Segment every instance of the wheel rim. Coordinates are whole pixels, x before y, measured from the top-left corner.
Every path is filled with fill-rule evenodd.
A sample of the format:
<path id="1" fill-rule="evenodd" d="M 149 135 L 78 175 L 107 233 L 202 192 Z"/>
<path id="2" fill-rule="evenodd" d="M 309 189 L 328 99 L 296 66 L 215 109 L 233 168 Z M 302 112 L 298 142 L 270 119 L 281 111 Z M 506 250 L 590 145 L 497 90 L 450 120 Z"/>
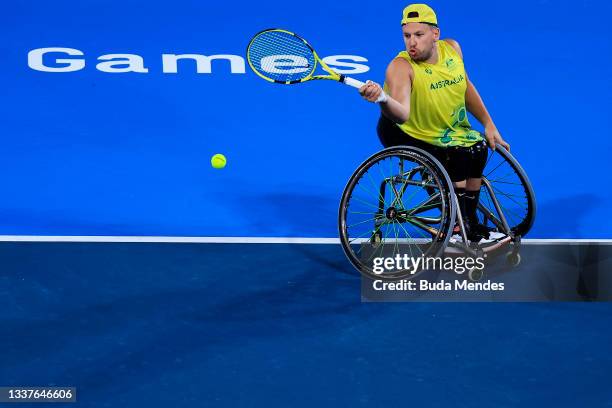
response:
<path id="1" fill-rule="evenodd" d="M 448 240 L 455 208 L 450 202 L 448 193 L 450 182 L 447 175 L 439 170 L 439 163 L 431 157 L 413 149 L 404 149 L 391 148 L 381 151 L 364 162 L 356 171 L 348 182 L 342 197 L 339 214 L 340 237 L 343 248 L 348 258 L 362 274 L 378 279 L 393 279 L 416 276 L 411 269 L 395 269 L 379 274 L 375 272 L 375 258 L 406 256 L 413 258 L 439 255 Z"/>
<path id="2" fill-rule="evenodd" d="M 532 186 L 525 172 L 516 160 L 503 147 L 498 146 L 495 151 L 489 150 L 489 155 L 482 177 L 489 181 L 503 213 L 513 234 L 523 236 L 528 233 L 534 222 L 536 210 L 535 197 Z M 491 196 L 487 188 L 483 184 L 480 194 L 480 205 L 489 211 L 498 216 Z M 498 222 L 485 215 L 480 207 L 478 214 L 480 222 L 487 226 L 499 227 Z"/>

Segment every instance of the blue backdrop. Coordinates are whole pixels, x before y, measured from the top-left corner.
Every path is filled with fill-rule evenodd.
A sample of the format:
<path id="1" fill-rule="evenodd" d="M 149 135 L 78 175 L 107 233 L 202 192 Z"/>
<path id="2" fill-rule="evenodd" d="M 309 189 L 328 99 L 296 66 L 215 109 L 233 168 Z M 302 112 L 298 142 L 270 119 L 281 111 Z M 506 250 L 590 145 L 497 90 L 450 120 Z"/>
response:
<path id="1" fill-rule="evenodd" d="M 333 83 L 312 83 L 288 87 L 269 84 L 249 71 L 231 74 L 229 61 L 213 61 L 211 73 L 196 73 L 195 62 L 179 61 L 177 73 L 162 73 L 162 54 L 230 54 L 244 57 L 246 44 L 254 32 L 270 27 L 288 28 L 308 38 L 322 56 L 347 54 L 367 57 L 370 71 L 355 77 L 383 82 L 385 66 L 403 46 L 399 22 L 404 1 L 358 1 L 302 7 L 279 0 L 216 2 L 178 0 L 173 2 L 98 1 L 12 2 L 5 7 L 2 26 L 2 121 L 0 234 L 87 235 L 303 236 L 308 237 L 335 237 L 337 205 L 345 182 L 359 162 L 380 148 L 374 129 L 379 108 L 363 101 L 353 89 Z M 430 3 L 437 11 L 443 35 L 461 42 L 468 72 L 484 99 L 494 119 L 533 182 L 540 209 L 531 238 L 610 238 L 612 229 L 609 180 L 611 141 L 607 120 L 610 106 L 610 4 L 603 1 L 516 1 L 509 5 L 480 1 Z M 75 48 L 84 54 L 85 68 L 72 72 L 41 72 L 28 66 L 28 52 L 45 47 Z M 106 73 L 95 68 L 103 54 L 135 54 L 141 56 L 148 73 Z M 217 152 L 226 154 L 229 165 L 223 170 L 213 170 L 208 159 Z M 67 66 L 52 62 L 60 54 L 49 54 L 43 61 L 50 66 Z"/>

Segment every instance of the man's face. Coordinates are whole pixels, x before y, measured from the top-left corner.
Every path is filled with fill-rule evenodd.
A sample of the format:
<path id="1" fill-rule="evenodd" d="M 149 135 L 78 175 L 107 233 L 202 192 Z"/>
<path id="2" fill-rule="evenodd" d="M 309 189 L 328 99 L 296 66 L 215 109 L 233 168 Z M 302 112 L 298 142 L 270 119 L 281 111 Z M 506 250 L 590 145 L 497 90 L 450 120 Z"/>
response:
<path id="1" fill-rule="evenodd" d="M 435 43 L 439 38 L 439 29 L 423 23 L 406 23 L 402 27 L 406 49 L 410 56 L 415 61 L 424 61 L 430 58 L 433 52 Z"/>

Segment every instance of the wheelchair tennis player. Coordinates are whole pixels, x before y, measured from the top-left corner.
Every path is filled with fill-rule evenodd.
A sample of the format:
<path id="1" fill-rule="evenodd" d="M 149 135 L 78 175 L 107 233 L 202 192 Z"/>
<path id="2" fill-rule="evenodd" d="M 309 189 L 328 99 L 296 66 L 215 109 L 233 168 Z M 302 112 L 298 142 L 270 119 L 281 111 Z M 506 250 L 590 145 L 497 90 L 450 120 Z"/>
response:
<path id="1" fill-rule="evenodd" d="M 385 101 L 380 103 L 381 115 L 376 129 L 381 142 L 386 147 L 404 145 L 418 147 L 432 154 L 446 169 L 454 186 L 466 228 L 468 241 L 484 244 L 503 239 L 505 234 L 492 231 L 479 223 L 476 213 L 481 185 L 481 179 L 488 155 L 486 140 L 493 151 L 498 143 L 509 150 L 509 144 L 503 140 L 474 85 L 469 79 L 464 66 L 462 51 L 457 41 L 450 39 L 440 40 L 440 32 L 435 12 L 426 4 L 412 4 L 404 9 L 401 23 L 406 50 L 402 51 L 392 60 L 387 69 L 384 88 L 371 80 L 359 90 L 364 99 L 375 103 L 384 91 L 388 96 Z M 468 120 L 467 112 L 471 113 L 485 128 L 484 136 L 472 128 Z M 457 226 L 451 240 L 461 241 Z"/>

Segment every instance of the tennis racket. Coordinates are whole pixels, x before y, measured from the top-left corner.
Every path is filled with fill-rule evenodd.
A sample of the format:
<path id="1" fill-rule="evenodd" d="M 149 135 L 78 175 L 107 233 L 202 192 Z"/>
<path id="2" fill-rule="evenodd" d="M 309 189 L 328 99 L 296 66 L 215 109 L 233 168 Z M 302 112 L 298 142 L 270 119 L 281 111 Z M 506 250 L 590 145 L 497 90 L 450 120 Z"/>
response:
<path id="1" fill-rule="evenodd" d="M 266 29 L 256 34 L 251 40 L 247 48 L 247 60 L 252 70 L 260 77 L 270 82 L 282 84 L 294 84 L 314 80 L 334 80 L 358 89 L 366 83 L 335 72 L 322 61 L 309 43 L 298 35 L 289 31 L 281 29 Z M 329 75 L 314 75 L 318 65 Z M 376 102 L 382 102 L 387 100 L 387 96 L 383 91 Z"/>

